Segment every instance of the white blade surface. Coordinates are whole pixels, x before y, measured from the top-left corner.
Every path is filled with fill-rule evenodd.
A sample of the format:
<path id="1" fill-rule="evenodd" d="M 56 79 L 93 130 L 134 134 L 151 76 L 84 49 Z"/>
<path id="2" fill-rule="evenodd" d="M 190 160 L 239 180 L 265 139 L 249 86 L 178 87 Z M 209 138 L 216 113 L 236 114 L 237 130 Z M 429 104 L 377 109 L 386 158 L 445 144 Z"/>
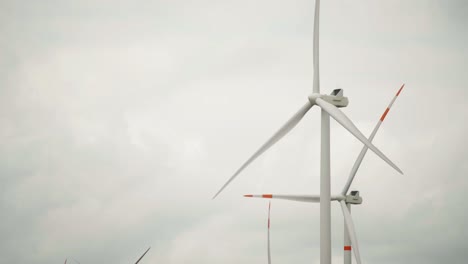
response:
<path id="1" fill-rule="evenodd" d="M 340 201 L 340 203 L 345 221 L 349 234 L 351 240 L 352 246 L 357 263 L 357 264 L 361 264 L 361 258 L 358 245 L 357 238 L 355 231 L 354 225 L 352 220 L 351 215 L 346 206 L 346 205 L 345 201 Z"/>
<path id="2" fill-rule="evenodd" d="M 135 264 L 138 264 L 141 260 L 146 254 L 150 249 L 152 247 L 149 247 L 144 253 L 136 262 Z"/>
<path id="3" fill-rule="evenodd" d="M 230 182 L 240 174 L 248 165 L 277 142 L 295 127 L 301 120 L 304 116 L 310 109 L 313 105 L 308 101 L 305 105 L 286 122 L 275 134 L 254 153 L 230 178 L 214 196 L 213 199 L 217 197 L 227 186 Z"/>
<path id="4" fill-rule="evenodd" d="M 243 197 L 256 198 L 277 199 L 290 200 L 294 201 L 307 202 L 312 202 L 317 203 L 321 200 L 319 195 L 287 195 L 267 194 L 248 194 Z"/>
<path id="5" fill-rule="evenodd" d="M 370 149 L 381 158 L 396 170 L 400 173 L 403 174 L 401 170 L 389 159 L 379 150 L 370 142 L 367 139 L 344 113 L 335 106 L 327 102 L 320 98 L 316 98 L 316 104 L 318 105 L 323 109 L 339 123 Z"/>
<path id="6" fill-rule="evenodd" d="M 320 4 L 320 0 L 316 0 L 314 19 L 314 26 L 313 47 L 313 65 L 314 69 L 313 82 L 313 93 L 320 93 L 320 88 L 319 67 L 319 16 Z"/>
<path id="7" fill-rule="evenodd" d="M 342 191 L 342 195 L 346 195 L 359 168 L 367 152 L 368 148 L 366 145 L 364 145 L 359 155 L 352 168 L 347 181 Z M 371 143 L 374 138 L 385 118 L 392 106 L 395 101 L 401 92 L 405 85 L 406 84 L 403 84 L 386 109 L 382 115 L 368 139 L 369 143 L 370 141 Z"/>
<path id="8" fill-rule="evenodd" d="M 271 264 L 271 259 L 270 242 L 270 214 L 271 206 L 271 202 L 269 202 L 268 217 L 268 238 L 267 236 L 268 240 L 268 246 L 267 244 L 268 250 L 268 264 Z"/>

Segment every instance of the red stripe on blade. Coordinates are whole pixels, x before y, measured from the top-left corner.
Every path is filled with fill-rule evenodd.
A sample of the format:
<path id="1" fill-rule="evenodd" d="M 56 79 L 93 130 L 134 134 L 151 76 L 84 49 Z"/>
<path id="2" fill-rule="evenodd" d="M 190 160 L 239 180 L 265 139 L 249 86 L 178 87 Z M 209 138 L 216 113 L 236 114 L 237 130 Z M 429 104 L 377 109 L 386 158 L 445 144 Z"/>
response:
<path id="1" fill-rule="evenodd" d="M 263 193 L 262 198 L 272 198 L 272 194 L 264 194 Z"/>
<path id="2" fill-rule="evenodd" d="M 396 95 L 397 96 L 400 94 L 405 85 L 406 84 L 403 84 Z"/>
<path id="3" fill-rule="evenodd" d="M 344 246 L 344 250 L 347 251 L 351 251 L 351 246 Z"/>
<path id="4" fill-rule="evenodd" d="M 381 121 L 385 121 L 384 120 L 390 109 L 391 108 L 387 108 L 383 114 L 380 119 Z"/>

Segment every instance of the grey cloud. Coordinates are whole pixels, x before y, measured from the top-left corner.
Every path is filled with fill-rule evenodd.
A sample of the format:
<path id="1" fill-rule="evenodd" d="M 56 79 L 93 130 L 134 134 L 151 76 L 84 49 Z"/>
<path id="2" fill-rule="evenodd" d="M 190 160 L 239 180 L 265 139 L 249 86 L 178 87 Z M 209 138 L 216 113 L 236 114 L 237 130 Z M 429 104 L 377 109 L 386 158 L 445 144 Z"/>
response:
<path id="1" fill-rule="evenodd" d="M 305 101 L 312 85 L 312 19 L 313 1 L 174 1 L 45 1 L 25 4 L 17 1 L 3 1 L 0 5 L 0 122 L 0 180 L 2 220 L 0 227 L 2 263 L 60 263 L 69 255 L 84 263 L 131 263 L 148 246 L 153 246 L 144 263 L 232 263 L 265 261 L 265 201 L 243 200 L 240 195 L 249 192 L 313 193 L 318 191 L 318 115 L 316 109 L 287 137 L 253 165 L 216 200 L 210 201 L 211 196 L 244 159 Z M 406 172 L 404 176 L 398 175 L 371 153 L 367 156 L 353 186 L 364 196 L 365 203 L 353 210 L 365 262 L 462 263 L 466 257 L 466 206 L 462 201 L 468 184 L 465 145 L 467 108 L 465 103 L 467 78 L 464 72 L 467 60 L 464 8 L 462 1 L 406 1 L 345 3 L 322 1 L 321 56 L 322 89 L 325 93 L 340 85 L 352 102 L 345 112 L 368 134 L 398 87 L 405 81 L 407 86 L 391 111 L 374 142 Z M 273 201 L 272 244 L 275 262 L 318 262 L 319 244 L 318 206 Z M 362 145 L 333 122 L 333 191 L 339 191 Z M 333 259 L 340 262 L 343 226 L 339 209 L 333 206 Z"/>

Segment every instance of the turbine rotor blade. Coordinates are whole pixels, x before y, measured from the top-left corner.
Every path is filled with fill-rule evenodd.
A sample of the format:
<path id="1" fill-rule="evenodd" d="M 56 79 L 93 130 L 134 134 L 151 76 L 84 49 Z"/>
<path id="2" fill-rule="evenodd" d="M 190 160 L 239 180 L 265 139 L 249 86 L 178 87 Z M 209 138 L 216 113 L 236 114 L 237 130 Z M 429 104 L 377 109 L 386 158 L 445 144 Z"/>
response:
<path id="1" fill-rule="evenodd" d="M 222 187 L 214 196 L 212 199 L 214 199 L 226 188 L 229 183 L 233 180 L 252 162 L 272 146 L 277 142 L 295 127 L 301 120 L 308 111 L 312 108 L 313 104 L 309 101 L 302 107 L 267 141 L 236 171 Z"/>
<path id="2" fill-rule="evenodd" d="M 342 195 L 346 195 L 359 168 L 367 152 L 368 148 L 365 144 L 360 153 L 351 170 L 347 181 L 342 191 Z M 406 84 L 403 84 L 386 109 L 380 118 L 374 129 L 368 139 L 369 143 L 370 141 L 371 143 L 374 138 L 385 118 L 392 106 L 395 101 L 401 92 L 405 85 Z"/>
<path id="3" fill-rule="evenodd" d="M 331 104 L 320 98 L 317 98 L 315 101 L 317 105 L 318 105 L 323 109 L 339 123 L 358 139 L 375 153 L 382 159 L 386 162 L 401 174 L 403 174 L 403 172 L 389 159 L 378 149 L 370 142 L 367 139 L 344 113 L 335 106 Z"/>
<path id="4" fill-rule="evenodd" d="M 270 194 L 247 194 L 243 196 L 245 197 L 252 198 L 257 198 L 276 199 L 289 200 L 303 202 L 315 203 L 319 203 L 320 201 L 320 196 L 318 195 L 292 195 Z M 341 195 L 333 195 L 335 196 L 331 196 L 331 200 L 334 201 L 340 201 L 345 199 L 345 197 Z"/>
<path id="5" fill-rule="evenodd" d="M 350 212 L 349 212 L 347 207 L 345 201 L 340 201 L 340 203 L 345 221 L 349 235 L 352 245 L 352 249 L 353 249 L 357 264 L 361 264 L 361 258 L 358 244 L 354 226 L 351 216 Z"/>
<path id="6" fill-rule="evenodd" d="M 268 215 L 268 233 L 267 237 L 268 241 L 267 247 L 268 251 L 268 264 L 271 264 L 271 259 L 270 242 L 270 217 L 271 205 L 271 201 L 269 202 Z"/>
<path id="7" fill-rule="evenodd" d="M 320 4 L 320 0 L 316 0 L 315 9 L 314 19 L 313 52 L 313 66 L 314 70 L 313 81 L 313 93 L 320 93 L 320 88 L 319 67 L 319 16 Z"/>
<path id="8" fill-rule="evenodd" d="M 136 262 L 135 264 L 138 264 L 141 260 L 146 254 L 150 249 L 152 247 L 149 247 L 143 254 Z"/>

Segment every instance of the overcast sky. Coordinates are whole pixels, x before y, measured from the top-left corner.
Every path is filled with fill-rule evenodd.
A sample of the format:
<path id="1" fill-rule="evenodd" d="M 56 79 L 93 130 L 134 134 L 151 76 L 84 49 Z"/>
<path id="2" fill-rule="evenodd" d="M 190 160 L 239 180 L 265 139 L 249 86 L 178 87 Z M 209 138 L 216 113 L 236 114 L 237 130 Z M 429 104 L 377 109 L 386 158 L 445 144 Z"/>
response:
<path id="1" fill-rule="evenodd" d="M 1 0 L 0 10 L 0 263 L 62 263 L 69 256 L 83 263 L 134 263 L 149 245 L 152 249 L 141 263 L 201 264 L 222 263 L 266 263 L 266 232 L 267 200 L 242 198 L 247 193 L 319 194 L 319 110 L 312 109 L 300 125 L 244 172 L 215 201 L 210 198 L 243 162 L 306 101 L 312 90 L 312 43 L 314 0 L 244 0 L 44 1 L 19 1 Z M 373 142 L 405 172 L 402 176 L 370 152 L 365 159 L 351 189 L 360 190 L 364 203 L 352 210 L 364 263 L 412 263 L 416 264 L 465 263 L 468 256 L 468 207 L 466 203 L 468 184 L 468 88 L 468 3 L 462 0 L 362 1 L 324 0 L 321 6 L 321 89 L 324 94 L 341 87 L 351 103 L 344 111 L 365 134 L 369 135 L 383 111 L 401 85 L 407 84 Z M 319 263 L 319 205 L 276 200 L 272 202 L 271 242 L 273 263 Z M 340 192 L 362 144 L 333 121 L 332 126 L 332 193 Z M 333 263 L 342 263 L 343 225 L 339 204 L 332 204 Z"/>

